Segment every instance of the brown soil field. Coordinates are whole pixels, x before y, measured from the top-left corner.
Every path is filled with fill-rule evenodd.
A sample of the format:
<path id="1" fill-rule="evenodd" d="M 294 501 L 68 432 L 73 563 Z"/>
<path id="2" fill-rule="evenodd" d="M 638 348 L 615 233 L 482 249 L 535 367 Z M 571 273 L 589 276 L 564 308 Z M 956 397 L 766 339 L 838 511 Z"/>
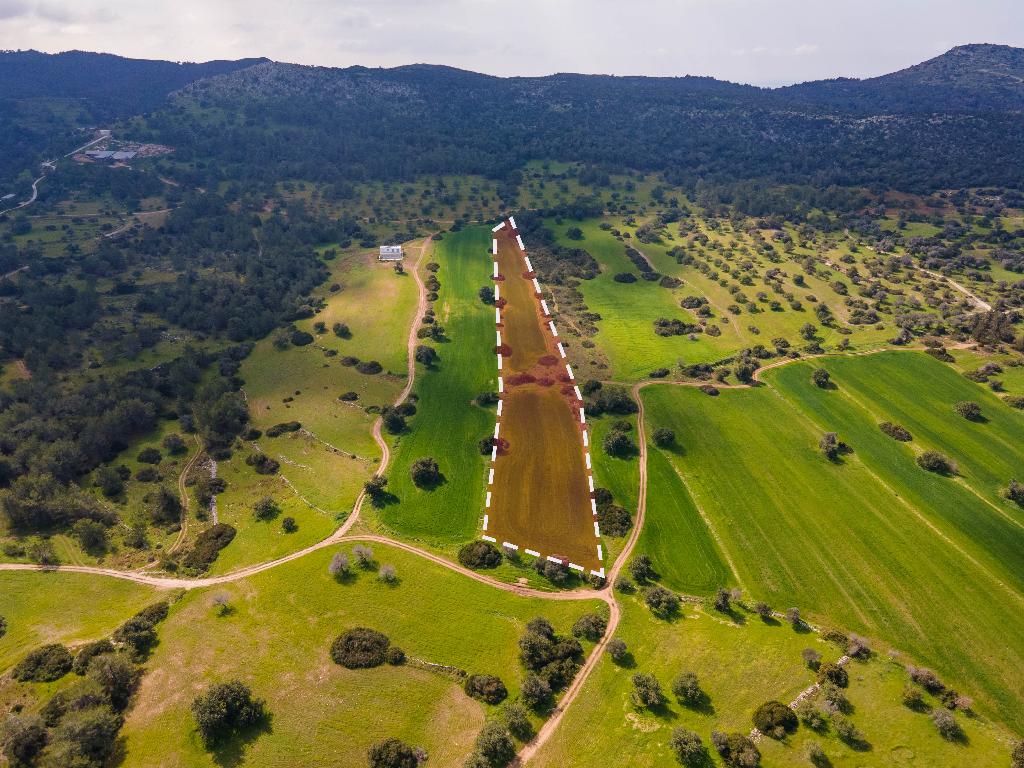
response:
<path id="1" fill-rule="evenodd" d="M 504 301 L 500 325 L 504 388 L 497 456 L 495 463 L 486 534 L 500 545 L 506 542 L 517 545 L 521 554 L 527 549 L 583 567 L 587 572 L 602 569 L 595 529 L 583 443 L 584 428 L 579 411 L 581 405 L 540 306 L 540 302 L 513 233 L 507 226 L 497 234 L 499 271 L 504 279 L 495 282 Z"/>

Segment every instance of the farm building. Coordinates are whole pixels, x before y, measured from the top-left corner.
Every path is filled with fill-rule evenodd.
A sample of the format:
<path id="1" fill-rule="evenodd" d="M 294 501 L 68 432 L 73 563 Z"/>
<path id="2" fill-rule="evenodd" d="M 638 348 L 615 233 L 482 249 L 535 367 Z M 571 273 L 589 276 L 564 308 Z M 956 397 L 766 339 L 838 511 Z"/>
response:
<path id="1" fill-rule="evenodd" d="M 399 245 L 380 245 L 378 260 L 381 261 L 401 261 L 404 256 L 403 248 Z"/>

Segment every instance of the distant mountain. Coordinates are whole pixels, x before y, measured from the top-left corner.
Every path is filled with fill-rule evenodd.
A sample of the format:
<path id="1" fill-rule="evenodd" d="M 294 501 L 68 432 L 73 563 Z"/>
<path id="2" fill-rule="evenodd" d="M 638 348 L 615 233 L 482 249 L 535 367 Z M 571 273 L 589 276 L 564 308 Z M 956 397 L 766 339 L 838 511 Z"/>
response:
<path id="1" fill-rule="evenodd" d="M 843 79 L 811 82 L 777 90 L 784 97 L 847 109 L 884 109 L 897 112 L 922 111 L 1024 110 L 1024 49 L 1003 45 L 973 44 L 956 47 L 937 57 L 893 73 L 865 80 Z"/>
<path id="2" fill-rule="evenodd" d="M 228 73 L 268 60 L 250 59 L 188 63 L 133 59 L 107 54 L 74 51 L 52 54 L 29 51 L 0 51 L 0 99 L 54 98 L 80 99 L 95 118 L 135 114 L 147 111 L 162 104 L 169 93 L 199 79 Z"/>

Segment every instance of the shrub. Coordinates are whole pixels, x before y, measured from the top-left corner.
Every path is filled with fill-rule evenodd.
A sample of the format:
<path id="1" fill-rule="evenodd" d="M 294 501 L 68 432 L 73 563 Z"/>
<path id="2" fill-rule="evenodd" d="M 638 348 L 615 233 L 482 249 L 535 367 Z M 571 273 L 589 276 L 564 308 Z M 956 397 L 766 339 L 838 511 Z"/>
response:
<path id="1" fill-rule="evenodd" d="M 802 658 L 809 669 L 814 670 L 819 670 L 822 654 L 816 650 L 811 648 L 805 648 L 802 652 Z"/>
<path id="2" fill-rule="evenodd" d="M 796 714 L 787 705 L 775 700 L 770 700 L 759 706 L 753 714 L 753 722 L 756 728 L 765 735 L 776 739 L 780 739 L 797 728 L 798 722 Z"/>
<path id="3" fill-rule="evenodd" d="M 908 684 L 904 687 L 902 695 L 902 701 L 903 705 L 912 710 L 919 711 L 925 708 L 925 703 L 923 693 L 917 687 Z"/>
<path id="4" fill-rule="evenodd" d="M 140 670 L 122 654 L 108 653 L 93 657 L 88 666 L 88 677 L 101 687 L 108 700 L 116 710 L 121 710 L 126 707 L 139 678 Z"/>
<path id="5" fill-rule="evenodd" d="M 1003 401 L 1012 408 L 1019 409 L 1024 409 L 1024 396 L 1004 396 Z"/>
<path id="6" fill-rule="evenodd" d="M 81 710 L 69 712 L 54 729 L 47 752 L 47 763 L 62 766 L 96 766 L 105 764 L 113 749 L 121 723 L 121 718 L 104 705 Z"/>
<path id="7" fill-rule="evenodd" d="M 699 735 L 683 728 L 675 728 L 670 737 L 669 746 L 679 763 L 688 768 L 695 768 L 706 764 L 707 758 L 707 751 Z"/>
<path id="8" fill-rule="evenodd" d="M 772 609 L 768 604 L 762 601 L 757 601 L 754 606 L 754 610 L 763 621 L 768 621 L 772 616 Z"/>
<path id="9" fill-rule="evenodd" d="M 265 716 L 265 706 L 262 700 L 253 698 L 250 688 L 241 681 L 235 680 L 214 685 L 205 693 L 198 696 L 192 701 L 191 709 L 204 743 L 208 749 L 218 744 L 227 738 L 262 721 Z"/>
<path id="10" fill-rule="evenodd" d="M 637 447 L 634 441 L 625 432 L 614 430 L 605 435 L 602 445 L 606 454 L 616 457 L 626 457 L 634 455 L 637 451 Z"/>
<path id="11" fill-rule="evenodd" d="M 246 459 L 246 464 L 252 466 L 255 471 L 259 474 L 268 475 L 274 474 L 279 470 L 280 466 L 279 462 L 262 453 L 252 453 Z"/>
<path id="12" fill-rule="evenodd" d="M 441 474 L 436 460 L 430 457 L 423 457 L 414 461 L 410 469 L 411 478 L 414 484 L 420 488 L 431 488 L 437 485 L 441 479 Z"/>
<path id="13" fill-rule="evenodd" d="M 805 698 L 798 703 L 795 712 L 798 719 L 809 728 L 815 731 L 819 731 L 823 729 L 826 723 L 826 717 L 824 712 L 820 709 L 809 699 Z"/>
<path id="14" fill-rule="evenodd" d="M 341 634 L 333 641 L 330 651 L 331 657 L 334 662 L 349 669 L 369 668 L 379 666 L 386 661 L 386 653 L 390 643 L 389 638 L 382 633 L 372 629 L 361 627 L 356 627 Z"/>
<path id="15" fill-rule="evenodd" d="M 383 367 L 379 361 L 363 361 L 357 363 L 355 366 L 356 370 L 361 373 L 367 375 L 375 375 L 380 373 L 383 371 Z"/>
<path id="16" fill-rule="evenodd" d="M 395 666 L 399 666 L 405 663 L 407 657 L 403 649 L 393 645 L 389 646 L 385 654 L 385 660 L 388 665 Z"/>
<path id="17" fill-rule="evenodd" d="M 626 272 L 617 273 L 612 277 L 616 282 L 623 283 L 634 283 L 638 280 L 634 274 Z"/>
<path id="18" fill-rule="evenodd" d="M 289 516 L 282 519 L 282 529 L 284 533 L 293 533 L 298 530 L 298 525 L 295 519 Z"/>
<path id="19" fill-rule="evenodd" d="M 650 558 L 644 554 L 635 556 L 630 562 L 629 567 L 630 574 L 636 582 L 643 584 L 650 580 L 654 580 L 657 576 Z"/>
<path id="20" fill-rule="evenodd" d="M 358 393 L 354 391 L 348 391 L 338 396 L 338 400 L 345 402 L 350 402 L 357 401 L 359 397 Z"/>
<path id="21" fill-rule="evenodd" d="M 15 666 L 11 673 L 12 678 L 21 682 L 52 682 L 59 679 L 71 671 L 73 664 L 73 659 L 69 650 L 61 644 L 48 644 L 32 651 Z"/>
<path id="22" fill-rule="evenodd" d="M 305 346 L 310 344 L 314 341 L 314 337 L 310 333 L 296 329 L 290 336 L 290 342 L 295 346 Z"/>
<path id="23" fill-rule="evenodd" d="M 502 681 L 497 676 L 482 674 L 475 674 L 467 677 L 464 686 L 465 693 L 471 697 L 492 705 L 500 704 L 508 695 L 506 687 Z"/>
<path id="24" fill-rule="evenodd" d="M 1013 750 L 1011 757 L 1011 768 L 1024 768 L 1024 740 L 1017 742 Z"/>
<path id="25" fill-rule="evenodd" d="M 72 529 L 83 550 L 94 555 L 100 555 L 106 552 L 108 545 L 107 529 L 100 523 L 94 520 L 84 518 L 76 521 Z"/>
<path id="26" fill-rule="evenodd" d="M 912 440 L 912 435 L 907 429 L 900 425 L 888 421 L 879 423 L 879 428 L 886 434 L 896 440 L 903 442 L 908 442 Z"/>
<path id="27" fill-rule="evenodd" d="M 460 549 L 458 555 L 458 561 L 465 567 L 480 569 L 485 568 L 494 568 L 500 565 L 502 561 L 502 552 L 492 543 L 481 540 L 477 540 L 467 544 Z"/>
<path id="28" fill-rule="evenodd" d="M 1021 506 L 1024 506 L 1024 485 L 1013 479 L 1011 479 L 1005 493 L 1006 498 L 1016 503 Z"/>
<path id="29" fill-rule="evenodd" d="M 494 768 L 502 768 L 510 763 L 516 757 L 516 749 L 509 732 L 502 724 L 492 720 L 485 723 L 476 740 L 476 752 L 485 760 L 485 764 Z"/>
<path id="30" fill-rule="evenodd" d="M 364 569 L 368 569 L 372 567 L 374 563 L 373 556 L 373 549 L 364 545 L 358 544 L 353 548 L 353 552 L 360 567 Z"/>
<path id="31" fill-rule="evenodd" d="M 811 742 L 807 748 L 807 757 L 809 762 L 816 768 L 829 768 L 831 762 L 824 751 L 820 744 L 816 742 Z"/>
<path id="32" fill-rule="evenodd" d="M 821 634 L 822 639 L 833 644 L 842 649 L 845 649 L 849 643 L 849 637 L 844 633 L 835 629 L 824 629 Z"/>
<path id="33" fill-rule="evenodd" d="M 221 550 L 230 544 L 236 534 L 236 529 L 231 525 L 224 523 L 219 523 L 203 531 L 198 535 L 192 547 L 182 561 L 182 566 L 198 573 L 206 571 L 216 558 Z"/>
<path id="34" fill-rule="evenodd" d="M 598 614 L 592 613 L 588 613 L 580 617 L 574 624 L 572 628 L 572 632 L 573 636 L 578 638 L 582 637 L 592 642 L 597 642 L 603 635 L 607 627 L 607 619 Z"/>
<path id="35" fill-rule="evenodd" d="M 347 324 L 339 322 L 333 323 L 332 329 L 334 333 L 338 338 L 345 339 L 351 338 L 352 334 Z"/>
<path id="36" fill-rule="evenodd" d="M 979 404 L 971 401 L 959 401 L 954 406 L 955 412 L 963 418 L 972 421 L 978 421 L 982 420 L 982 412 Z"/>
<path id="37" fill-rule="evenodd" d="M 838 438 L 837 433 L 833 432 L 825 432 L 819 440 L 819 449 L 828 459 L 833 460 L 837 458 L 841 450 Z"/>
<path id="38" fill-rule="evenodd" d="M 653 431 L 653 438 L 655 445 L 662 448 L 666 448 L 674 444 L 676 435 L 673 430 L 666 428 L 659 428 Z"/>
<path id="39" fill-rule="evenodd" d="M 939 452 L 933 451 L 926 451 L 916 457 L 916 462 L 922 469 L 942 475 L 954 475 L 957 471 L 957 466 L 954 462 Z"/>
<path id="40" fill-rule="evenodd" d="M 435 348 L 428 345 L 417 345 L 414 354 L 415 360 L 427 367 L 432 366 L 438 358 Z"/>
<path id="41" fill-rule="evenodd" d="M 386 584 L 393 584 L 397 583 L 397 575 L 395 566 L 391 564 L 382 564 L 378 571 L 378 580 Z"/>
<path id="42" fill-rule="evenodd" d="M 660 586 L 656 586 L 646 592 L 645 598 L 645 602 L 655 615 L 665 618 L 670 617 L 678 611 L 680 603 L 679 597 L 674 593 Z"/>
<path id="43" fill-rule="evenodd" d="M 700 687 L 698 679 L 695 673 L 691 672 L 682 672 L 673 680 L 672 687 L 672 692 L 680 703 L 692 707 L 700 704 L 704 696 L 703 692 Z"/>
<path id="44" fill-rule="evenodd" d="M 660 685 L 653 675 L 641 673 L 632 675 L 631 681 L 634 689 L 631 695 L 631 699 L 636 706 L 640 707 L 655 708 L 661 706 L 665 699 Z"/>
<path id="45" fill-rule="evenodd" d="M 720 612 L 727 613 L 731 610 L 731 596 L 730 591 L 723 587 L 719 587 L 716 592 L 715 596 L 713 600 L 714 609 Z"/>
<path id="46" fill-rule="evenodd" d="M 816 387 L 824 389 L 829 387 L 831 383 L 830 374 L 825 369 L 817 368 L 812 372 L 812 380 Z"/>
<path id="47" fill-rule="evenodd" d="M 862 742 L 864 739 L 863 735 L 848 718 L 841 714 L 837 713 L 831 717 L 831 726 L 841 740 L 849 744 L 856 744 Z"/>
<path id="48" fill-rule="evenodd" d="M 818 681 L 821 683 L 828 681 L 841 688 L 847 687 L 849 679 L 848 674 L 845 668 L 830 662 L 826 662 L 819 667 L 818 674 Z"/>
<path id="49" fill-rule="evenodd" d="M 159 602 L 152 605 L 140 611 L 117 628 L 113 635 L 113 640 L 117 643 L 122 644 L 135 660 L 143 660 L 156 641 L 156 634 L 155 625 L 165 618 L 170 606 L 165 602 Z"/>

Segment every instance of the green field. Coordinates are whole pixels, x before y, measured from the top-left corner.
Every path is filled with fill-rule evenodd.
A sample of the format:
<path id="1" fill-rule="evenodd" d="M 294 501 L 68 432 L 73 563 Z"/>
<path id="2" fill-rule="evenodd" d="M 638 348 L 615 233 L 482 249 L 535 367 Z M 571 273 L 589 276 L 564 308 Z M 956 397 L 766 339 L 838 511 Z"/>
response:
<path id="1" fill-rule="evenodd" d="M 842 398 L 856 379 L 876 382 L 875 402 L 886 405 L 883 416 L 917 429 L 902 417 L 910 403 L 942 396 L 947 376 L 968 383 L 925 356 L 896 353 L 862 358 L 838 358 L 827 363 L 841 388 L 820 394 L 811 390 L 810 367 L 784 367 L 768 376 L 769 387 L 724 392 L 716 399 L 683 387 L 650 387 L 644 391 L 649 429 L 667 425 L 675 430 L 681 452 L 667 457 L 685 477 L 695 503 L 704 510 L 736 566 L 740 582 L 777 607 L 797 606 L 815 619 L 886 640 L 921 663 L 933 665 L 955 685 L 976 695 L 983 710 L 1017 725 L 1024 720 L 1019 645 L 1024 627 L 1020 573 L 1021 532 L 1007 517 L 981 503 L 954 480 L 930 477 L 916 467 L 909 449 L 896 445 L 898 456 L 886 455 L 893 447 L 865 433 L 866 413 L 839 409 L 826 420 L 805 400 Z M 834 464 L 818 453 L 817 440 L 825 429 L 837 432 L 855 451 Z M 1011 414 L 997 414 L 991 407 L 993 442 L 1012 434 Z M 913 389 L 899 386 L 891 367 L 920 372 Z M 962 419 L 951 412 L 935 414 L 955 437 L 963 431 Z M 974 510 L 975 524 L 948 511 L 956 501 Z M 954 455 L 957 437 L 934 445 Z"/>
<path id="2" fill-rule="evenodd" d="M 160 628 L 160 640 L 123 731 L 126 766 L 212 766 L 239 759 L 254 767 L 300 763 L 363 766 L 368 746 L 390 735 L 427 748 L 432 765 L 459 766 L 484 719 L 486 708 L 465 696 L 455 680 L 412 664 L 351 672 L 331 662 L 327 650 L 335 635 L 352 626 L 368 626 L 384 632 L 412 659 L 499 675 L 515 697 L 523 673 L 517 662 L 517 641 L 526 620 L 544 614 L 563 633 L 577 616 L 600 605 L 597 601 L 559 602 L 520 599 L 432 565 L 414 555 L 373 544 L 376 561 L 396 565 L 399 585 L 387 586 L 377 580 L 374 572 L 358 572 L 349 583 L 337 583 L 326 571 L 334 550 L 323 551 L 230 585 L 187 593 Z M 234 743 L 214 758 L 201 748 L 187 707 L 194 695 L 211 683 L 239 677 L 264 699 L 273 718 L 270 731 L 248 744 Z M 233 609 L 228 616 L 217 616 L 213 598 L 223 594 Z"/>
<path id="3" fill-rule="evenodd" d="M 485 459 L 476 447 L 479 440 L 493 432 L 495 411 L 474 406 L 471 399 L 482 392 L 496 391 L 496 364 L 493 351 L 495 343 L 493 309 L 481 303 L 477 295 L 479 288 L 490 283 L 491 261 L 487 254 L 490 243 L 489 230 L 481 227 L 450 234 L 436 245 L 435 260 L 442 265 L 437 275 L 442 286 L 435 307 L 438 323 L 446 329 L 447 342 L 436 344 L 439 360 L 432 368 L 418 367 L 414 392 L 418 397 L 417 413 L 409 422 L 410 430 L 397 439 L 388 472 L 388 489 L 398 500 L 381 509 L 378 516 L 388 528 L 403 536 L 444 547 L 473 537 L 483 515 Z M 408 471 L 414 460 L 424 457 L 435 458 L 446 481 L 433 490 L 420 490 L 413 485 Z"/>
<path id="4" fill-rule="evenodd" d="M 685 606 L 684 617 L 668 623 L 654 619 L 636 597 L 623 597 L 623 618 L 616 636 L 624 640 L 633 657 L 633 666 L 618 666 L 606 653 L 551 741 L 541 750 L 535 765 L 545 768 L 600 765 L 645 768 L 668 768 L 678 765 L 667 744 L 673 728 L 682 727 L 697 733 L 709 748 L 711 730 L 750 732 L 752 714 L 757 705 L 772 698 L 787 703 L 815 680 L 801 660 L 801 649 L 811 647 L 821 652 L 825 661 L 835 661 L 840 651 L 812 634 L 794 632 L 785 622 L 767 624 L 755 615 L 738 610 L 739 623 L 707 609 Z M 887 768 L 896 765 L 1008 765 L 1009 746 L 1004 733 L 982 720 L 958 715 L 968 738 L 961 744 L 946 742 L 936 732 L 927 715 L 907 710 L 899 700 L 908 675 L 896 664 L 879 657 L 866 662 L 851 662 L 848 696 L 854 708 L 850 718 L 871 746 L 855 751 L 838 740 L 831 728 L 820 736 L 803 727 L 783 743 L 763 738 L 759 744 L 765 768 L 809 764 L 804 756 L 807 742 L 819 741 L 835 767 Z M 638 671 L 655 675 L 670 701 L 656 712 L 635 707 L 630 700 L 631 676 Z M 684 671 L 694 672 L 708 697 L 707 707 L 693 709 L 680 705 L 670 696 L 672 678 Z M 722 765 L 717 754 L 707 765 Z"/>

